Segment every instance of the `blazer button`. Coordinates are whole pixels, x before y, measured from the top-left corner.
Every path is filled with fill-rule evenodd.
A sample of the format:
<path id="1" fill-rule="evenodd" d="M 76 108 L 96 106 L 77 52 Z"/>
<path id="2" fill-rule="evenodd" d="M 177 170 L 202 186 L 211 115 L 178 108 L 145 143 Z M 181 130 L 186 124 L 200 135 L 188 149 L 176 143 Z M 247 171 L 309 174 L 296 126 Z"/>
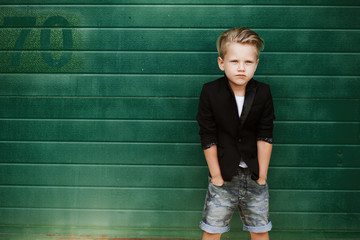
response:
<path id="1" fill-rule="evenodd" d="M 242 142 L 242 138 L 240 138 L 239 137 L 238 142 Z"/>

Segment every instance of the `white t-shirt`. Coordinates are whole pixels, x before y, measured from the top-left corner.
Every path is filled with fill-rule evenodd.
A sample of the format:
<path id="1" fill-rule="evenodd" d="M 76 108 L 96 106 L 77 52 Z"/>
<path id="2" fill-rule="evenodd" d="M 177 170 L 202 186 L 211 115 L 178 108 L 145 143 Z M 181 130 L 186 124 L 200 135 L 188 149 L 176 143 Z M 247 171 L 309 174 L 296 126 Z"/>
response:
<path id="1" fill-rule="evenodd" d="M 244 96 L 235 96 L 238 110 L 239 118 L 240 118 L 242 111 L 245 98 Z M 243 168 L 247 168 L 248 167 L 246 163 L 242 160 L 241 159 L 239 166 Z"/>

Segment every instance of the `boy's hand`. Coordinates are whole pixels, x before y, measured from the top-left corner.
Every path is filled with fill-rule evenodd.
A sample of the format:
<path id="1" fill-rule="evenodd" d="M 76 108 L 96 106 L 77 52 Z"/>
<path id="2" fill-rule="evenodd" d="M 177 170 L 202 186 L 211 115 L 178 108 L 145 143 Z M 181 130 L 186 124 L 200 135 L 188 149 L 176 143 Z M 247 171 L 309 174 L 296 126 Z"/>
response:
<path id="1" fill-rule="evenodd" d="M 266 179 L 262 178 L 259 178 L 257 181 L 258 184 L 261 185 L 265 185 L 266 183 Z"/>
<path id="2" fill-rule="evenodd" d="M 219 177 L 212 177 L 211 181 L 213 185 L 218 186 L 222 186 L 224 184 L 224 180 L 223 180 L 222 176 L 217 176 Z"/>

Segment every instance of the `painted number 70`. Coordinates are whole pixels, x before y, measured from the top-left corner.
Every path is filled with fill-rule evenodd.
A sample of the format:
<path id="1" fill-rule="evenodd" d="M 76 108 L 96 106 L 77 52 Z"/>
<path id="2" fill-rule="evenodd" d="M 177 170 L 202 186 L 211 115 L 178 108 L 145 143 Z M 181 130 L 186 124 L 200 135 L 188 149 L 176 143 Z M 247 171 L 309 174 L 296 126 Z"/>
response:
<path id="1" fill-rule="evenodd" d="M 72 32 L 71 28 L 62 28 L 63 46 L 63 51 L 60 59 L 54 59 L 50 52 L 51 48 L 50 37 L 51 31 L 52 30 L 48 28 L 54 26 L 59 25 L 67 27 L 71 24 L 64 18 L 60 16 L 52 16 L 45 21 L 43 25 L 44 29 L 41 30 L 40 39 L 40 45 L 42 52 L 41 52 L 43 60 L 50 66 L 55 67 L 61 67 L 65 65 L 70 61 L 72 54 L 71 50 L 73 49 L 73 45 Z M 11 62 L 11 66 L 19 66 L 22 52 L 26 39 L 32 29 L 28 27 L 32 27 L 36 25 L 36 17 L 4 17 L 4 25 L 14 27 L 27 27 L 22 29 L 19 36 L 16 41 L 13 49 L 18 51 L 12 53 Z"/>

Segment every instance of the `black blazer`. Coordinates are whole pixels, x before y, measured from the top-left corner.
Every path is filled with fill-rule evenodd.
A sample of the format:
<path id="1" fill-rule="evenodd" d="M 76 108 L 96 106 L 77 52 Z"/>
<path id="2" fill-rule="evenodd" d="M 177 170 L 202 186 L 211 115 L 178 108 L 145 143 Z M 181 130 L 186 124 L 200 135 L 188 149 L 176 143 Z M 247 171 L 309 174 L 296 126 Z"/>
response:
<path id="1" fill-rule="evenodd" d="M 200 127 L 200 136 L 202 148 L 205 149 L 217 143 L 218 153 L 218 158 L 222 176 L 225 181 L 230 181 L 237 172 L 241 158 L 247 164 L 252 173 L 252 178 L 256 181 L 259 177 L 259 168 L 257 156 L 257 139 L 273 138 L 273 121 L 275 118 L 272 98 L 269 86 L 253 79 L 249 81 L 246 87 L 246 91 L 243 109 L 240 119 L 234 94 L 225 76 L 214 81 L 204 84 L 200 97 L 197 118 L 198 123 Z"/>

